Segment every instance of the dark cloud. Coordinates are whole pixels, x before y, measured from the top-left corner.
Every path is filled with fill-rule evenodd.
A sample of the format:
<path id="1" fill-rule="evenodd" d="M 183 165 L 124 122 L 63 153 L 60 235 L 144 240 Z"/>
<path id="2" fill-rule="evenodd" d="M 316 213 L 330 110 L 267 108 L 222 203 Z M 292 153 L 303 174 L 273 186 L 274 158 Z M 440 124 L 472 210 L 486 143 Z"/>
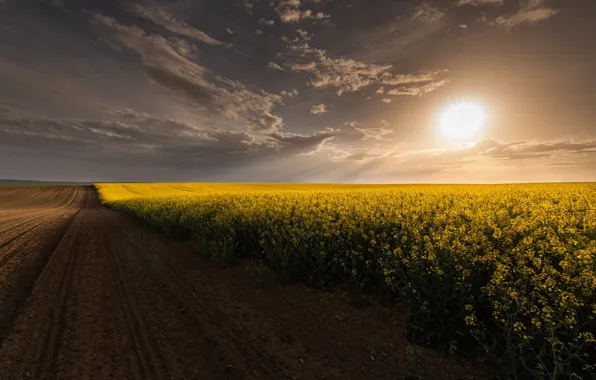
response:
<path id="1" fill-rule="evenodd" d="M 166 164 L 171 167 L 190 167 L 204 163 L 221 167 L 232 167 L 236 165 L 244 165 L 270 157 L 278 156 L 282 157 L 312 153 L 336 135 L 330 130 L 319 131 L 311 135 L 277 132 L 273 132 L 262 139 L 247 133 L 221 128 L 205 128 L 175 119 L 160 117 L 129 109 L 107 109 L 107 114 L 115 118 L 110 120 L 59 120 L 0 117 L 0 145 L 15 148 L 24 148 L 28 146 L 36 146 L 39 151 L 47 152 L 61 151 L 59 156 L 105 162 L 113 165 L 126 156 L 129 163 L 143 163 Z M 207 172 L 213 168 L 205 167 Z"/>
<path id="2" fill-rule="evenodd" d="M 322 12 L 314 12 L 310 9 L 306 9 L 302 3 L 307 3 L 303 0 L 278 0 L 275 8 L 282 23 L 297 23 L 304 20 L 328 20 L 330 16 Z"/>
<path id="3" fill-rule="evenodd" d="M 299 150 L 303 153 L 312 153 L 320 150 L 321 148 L 326 142 L 336 137 L 336 133 L 328 130 L 323 130 L 310 135 L 303 135 L 292 133 L 275 132 L 269 136 L 280 146 L 289 147 L 293 150 Z"/>
<path id="4" fill-rule="evenodd" d="M 96 14 L 93 19 L 94 23 L 108 28 L 110 36 L 141 55 L 146 74 L 159 85 L 187 96 L 195 105 L 215 114 L 224 115 L 232 119 L 237 120 L 243 117 L 246 119 L 246 126 L 249 130 L 269 133 L 282 127 L 284 120 L 272 113 L 275 103 L 280 102 L 279 96 L 268 93 L 264 91 L 252 92 L 239 82 L 220 77 L 215 77 L 206 69 L 197 63 L 192 61 L 190 55 L 190 48 L 182 50 L 176 47 L 178 42 L 165 39 L 161 36 L 148 35 L 137 27 L 129 27 L 118 23 L 112 18 Z"/>
<path id="5" fill-rule="evenodd" d="M 192 99 L 194 104 L 200 107 L 204 107 L 207 111 L 222 112 L 227 108 L 226 100 L 217 89 L 205 82 L 198 80 L 194 80 L 175 71 L 162 66 L 147 64 L 145 70 L 148 76 L 158 84 L 170 89 L 180 92 Z"/>
<path id="6" fill-rule="evenodd" d="M 16 107 L 8 103 L 0 103 L 0 118 L 9 116 L 13 114 L 13 109 Z M 17 108 L 19 107 L 17 106 L 16 106 Z"/>
<path id="7" fill-rule="evenodd" d="M 170 31 L 181 35 L 186 36 L 203 43 L 213 45 L 223 45 L 223 43 L 209 36 L 201 30 L 190 26 L 183 21 L 178 20 L 166 12 L 161 9 L 153 7 L 149 7 L 139 4 L 133 4 L 131 8 L 138 16 L 148 19 Z"/>

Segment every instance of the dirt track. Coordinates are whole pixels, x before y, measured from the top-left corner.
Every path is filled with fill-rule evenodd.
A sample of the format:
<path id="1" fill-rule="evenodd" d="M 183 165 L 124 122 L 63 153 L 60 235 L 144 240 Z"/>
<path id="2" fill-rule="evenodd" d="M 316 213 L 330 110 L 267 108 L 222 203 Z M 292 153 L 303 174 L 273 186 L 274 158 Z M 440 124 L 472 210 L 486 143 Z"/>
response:
<path id="1" fill-rule="evenodd" d="M 348 306 L 344 294 L 318 292 L 299 285 L 283 285 L 268 276 L 263 287 L 258 287 L 242 267 L 225 271 L 198 257 L 187 244 L 166 238 L 99 204 L 93 190 L 86 188 L 8 188 L 0 188 L 0 379 L 390 379 L 411 378 L 412 371 L 422 378 L 476 378 L 465 366 L 421 348 L 406 352 L 401 323 L 395 310 L 372 307 L 359 311 Z"/>

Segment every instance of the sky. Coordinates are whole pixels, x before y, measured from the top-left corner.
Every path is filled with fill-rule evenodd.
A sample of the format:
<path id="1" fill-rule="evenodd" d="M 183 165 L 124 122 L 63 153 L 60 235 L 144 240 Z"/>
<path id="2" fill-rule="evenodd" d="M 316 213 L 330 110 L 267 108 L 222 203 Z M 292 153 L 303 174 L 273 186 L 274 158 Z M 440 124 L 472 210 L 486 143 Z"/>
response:
<path id="1" fill-rule="evenodd" d="M 409 183 L 474 183 L 558 181 L 596 181 L 596 0 L 137 0 L 0 0 L 0 178 L 81 181 L 167 181 Z M 487 123 L 481 131 L 465 141 L 449 139 L 439 131 L 441 113 L 449 106 L 465 101 L 483 107 Z"/>

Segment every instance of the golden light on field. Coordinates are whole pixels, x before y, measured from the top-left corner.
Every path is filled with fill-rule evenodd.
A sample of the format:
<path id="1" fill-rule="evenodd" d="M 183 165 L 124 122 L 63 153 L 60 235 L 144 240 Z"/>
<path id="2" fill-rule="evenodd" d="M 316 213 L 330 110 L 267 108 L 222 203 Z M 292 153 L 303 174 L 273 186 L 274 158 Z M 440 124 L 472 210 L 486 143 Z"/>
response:
<path id="1" fill-rule="evenodd" d="M 482 130 L 486 123 L 486 112 L 480 105 L 472 102 L 462 101 L 449 105 L 441 114 L 439 120 L 439 131 L 442 137 L 449 140 L 468 141 L 474 140 Z"/>

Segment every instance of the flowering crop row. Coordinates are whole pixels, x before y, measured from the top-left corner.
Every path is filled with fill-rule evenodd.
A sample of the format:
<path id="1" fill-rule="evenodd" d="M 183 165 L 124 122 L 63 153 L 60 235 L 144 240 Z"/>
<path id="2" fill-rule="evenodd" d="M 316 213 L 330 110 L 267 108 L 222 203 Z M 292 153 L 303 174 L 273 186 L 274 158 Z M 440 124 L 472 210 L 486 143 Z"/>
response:
<path id="1" fill-rule="evenodd" d="M 195 239 L 206 249 L 264 260 L 288 280 L 301 279 L 320 286 L 338 281 L 366 292 L 374 291 L 399 299 L 408 305 L 408 328 L 413 337 L 454 350 L 478 341 L 492 355 L 498 358 L 510 378 L 595 378 L 596 282 L 596 184 L 465 185 L 413 186 L 242 185 L 157 185 L 97 185 L 102 200 L 110 206 L 129 212 L 166 231 Z"/>

